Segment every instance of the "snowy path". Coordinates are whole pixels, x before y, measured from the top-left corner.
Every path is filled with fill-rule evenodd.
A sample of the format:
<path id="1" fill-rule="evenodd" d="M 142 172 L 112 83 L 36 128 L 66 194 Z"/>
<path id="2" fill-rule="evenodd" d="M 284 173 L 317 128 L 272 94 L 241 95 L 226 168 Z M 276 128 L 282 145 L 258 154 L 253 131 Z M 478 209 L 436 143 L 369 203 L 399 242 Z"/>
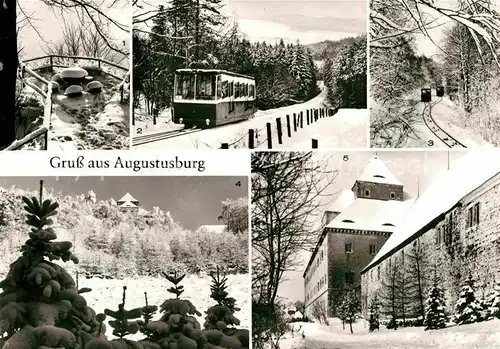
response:
<path id="1" fill-rule="evenodd" d="M 440 330 L 424 331 L 423 327 L 409 327 L 396 330 L 389 330 L 381 327 L 380 331 L 369 332 L 366 323 L 358 323 L 353 325 L 354 334 L 349 333 L 348 325 L 344 331 L 341 324 L 334 323 L 330 328 L 311 323 L 301 324 L 303 326 L 300 332 L 304 331 L 305 339 L 302 339 L 300 334 L 295 334 L 294 338 L 288 338 L 280 343 L 280 349 L 300 349 L 304 348 L 311 349 L 354 349 L 363 349 L 367 348 L 380 349 L 400 349 L 404 348 L 419 349 L 495 349 L 500 348 L 500 335 L 498 331 L 500 320 L 496 319 L 486 322 L 460 326 L 453 326 Z"/>
<path id="2" fill-rule="evenodd" d="M 217 149 L 224 143 L 232 144 L 229 148 L 248 148 L 248 129 L 259 130 L 259 139 L 266 139 L 265 128 L 267 122 L 271 122 L 274 131 L 276 127 L 276 118 L 281 117 L 284 131 L 284 141 L 282 145 L 278 145 L 276 132 L 273 131 L 273 150 L 276 147 L 292 149 L 311 149 L 311 138 L 319 138 L 319 148 L 326 148 L 334 147 L 353 148 L 367 147 L 368 112 L 361 110 L 343 110 L 331 118 L 320 119 L 317 123 L 307 126 L 304 119 L 304 128 L 285 141 L 286 133 L 286 116 L 295 113 L 304 112 L 308 109 L 325 108 L 326 91 L 322 91 L 319 95 L 312 99 L 303 103 L 285 107 L 263 111 L 257 111 L 252 119 L 234 124 L 226 125 L 181 136 L 139 145 L 133 148 L 162 149 L 179 149 L 194 148 Z M 161 130 L 169 129 L 166 125 L 162 124 Z M 262 143 L 257 139 L 256 144 Z M 158 132 L 160 127 L 155 127 Z M 266 146 L 262 144 L 260 148 Z"/>

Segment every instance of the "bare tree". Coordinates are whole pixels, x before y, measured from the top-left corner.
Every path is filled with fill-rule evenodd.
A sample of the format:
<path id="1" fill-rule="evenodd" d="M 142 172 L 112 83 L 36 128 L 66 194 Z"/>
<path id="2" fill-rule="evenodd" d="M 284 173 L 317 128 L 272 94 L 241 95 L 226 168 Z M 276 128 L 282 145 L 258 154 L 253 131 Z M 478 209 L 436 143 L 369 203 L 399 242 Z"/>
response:
<path id="1" fill-rule="evenodd" d="M 47 54 L 75 56 L 85 56 L 104 59 L 117 63 L 127 57 L 113 50 L 107 45 L 103 36 L 107 38 L 107 40 L 111 40 L 111 36 L 109 32 L 108 26 L 103 23 L 94 24 L 84 18 L 80 18 L 78 22 L 69 22 L 64 19 L 62 35 L 61 39 L 46 49 Z M 99 28 L 95 27 L 99 24 Z"/>
<path id="2" fill-rule="evenodd" d="M 16 137 L 15 127 L 16 121 L 15 110 L 17 73 L 19 64 L 17 26 L 18 19 L 16 10 L 17 4 L 17 0 L 4 0 L 0 9 L 0 55 L 0 104 L 2 107 L 0 111 L 0 149 L 4 148 L 13 142 Z M 129 25 L 120 23 L 105 13 L 105 7 L 114 6 L 120 1 L 113 0 L 111 4 L 105 0 L 40 0 L 54 9 L 61 9 L 61 15 L 68 15 L 68 12 L 81 18 L 86 18 L 89 22 L 94 24 L 96 29 L 104 44 L 112 50 L 126 56 L 128 55 L 127 50 L 108 39 L 106 35 L 101 29 L 100 23 L 107 23 L 125 32 L 129 32 Z"/>
<path id="3" fill-rule="evenodd" d="M 300 252 L 311 248 L 317 242 L 318 234 L 314 227 L 314 218 L 321 214 L 322 198 L 324 191 L 333 181 L 336 177 L 337 171 L 331 170 L 320 160 L 316 160 L 312 153 L 294 152 L 259 152 L 252 155 L 252 235 L 253 257 L 253 279 L 252 284 L 255 301 L 271 304 L 275 303 L 279 286 L 283 279 L 285 271 L 293 270 L 302 263 L 299 257 Z"/>

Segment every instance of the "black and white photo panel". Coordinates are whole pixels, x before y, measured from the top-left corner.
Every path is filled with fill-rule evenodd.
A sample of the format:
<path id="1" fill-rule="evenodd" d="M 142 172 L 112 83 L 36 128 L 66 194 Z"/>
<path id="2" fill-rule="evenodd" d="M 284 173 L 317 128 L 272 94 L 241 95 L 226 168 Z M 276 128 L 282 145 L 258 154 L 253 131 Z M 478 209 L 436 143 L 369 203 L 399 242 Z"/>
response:
<path id="1" fill-rule="evenodd" d="M 252 261 L 252 328 L 253 348 L 268 348 L 278 343 L 281 348 L 444 348 L 495 348 L 500 346 L 498 327 L 500 323 L 500 250 L 497 245 L 500 240 L 500 149 L 445 151 L 253 152 L 252 158 L 251 199 Z"/>
<path id="2" fill-rule="evenodd" d="M 160 348 L 249 348 L 249 331 L 251 318 L 249 260 L 248 177 L 45 177 L 0 177 L 0 300 L 1 348 L 68 348 L 79 349 L 98 348 L 137 349 Z"/>
<path id="3" fill-rule="evenodd" d="M 500 142 L 500 101 L 499 88 L 500 66 L 498 58 L 498 50 L 500 46 L 500 3 L 496 0 L 472 0 L 468 1 L 452 0 L 429 1 L 425 0 L 370 0 L 370 45 L 370 111 L 371 147 L 382 148 L 450 148 L 457 149 L 498 146 Z"/>
<path id="4" fill-rule="evenodd" d="M 132 124 L 132 147 L 142 149 L 230 149 L 234 148 L 267 149 L 368 148 L 369 118 L 367 107 L 367 2 L 363 0 L 346 1 L 298 0 L 290 2 L 278 0 L 245 0 L 241 1 L 219 0 L 175 1 L 169 2 L 138 0 L 134 3 L 133 27 L 134 97 Z"/>
<path id="5" fill-rule="evenodd" d="M 126 0 L 79 1 L 75 0 L 5 0 L 0 8 L 0 103 L 0 150 L 41 150 L 58 151 L 130 149 L 130 91 L 131 17 L 130 2 Z"/>

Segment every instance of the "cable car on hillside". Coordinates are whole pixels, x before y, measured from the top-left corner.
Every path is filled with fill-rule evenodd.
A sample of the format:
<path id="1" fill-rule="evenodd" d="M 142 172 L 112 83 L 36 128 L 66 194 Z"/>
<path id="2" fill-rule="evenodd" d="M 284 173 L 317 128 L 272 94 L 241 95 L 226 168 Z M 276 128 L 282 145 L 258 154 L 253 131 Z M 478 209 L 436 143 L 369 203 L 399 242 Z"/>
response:
<path id="1" fill-rule="evenodd" d="M 173 112 L 172 122 L 183 124 L 187 127 L 193 126 L 207 128 L 249 119 L 256 111 L 256 98 L 255 78 L 248 76 L 223 70 L 207 69 L 179 69 L 175 73 Z"/>

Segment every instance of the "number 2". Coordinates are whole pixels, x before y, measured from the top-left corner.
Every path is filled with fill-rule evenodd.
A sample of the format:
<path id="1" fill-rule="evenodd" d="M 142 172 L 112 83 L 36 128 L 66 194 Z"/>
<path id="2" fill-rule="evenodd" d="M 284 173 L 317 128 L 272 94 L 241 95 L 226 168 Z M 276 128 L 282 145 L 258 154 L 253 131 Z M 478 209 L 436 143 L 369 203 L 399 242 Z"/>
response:
<path id="1" fill-rule="evenodd" d="M 137 130 L 137 134 L 142 134 L 142 128 L 138 128 Z"/>

